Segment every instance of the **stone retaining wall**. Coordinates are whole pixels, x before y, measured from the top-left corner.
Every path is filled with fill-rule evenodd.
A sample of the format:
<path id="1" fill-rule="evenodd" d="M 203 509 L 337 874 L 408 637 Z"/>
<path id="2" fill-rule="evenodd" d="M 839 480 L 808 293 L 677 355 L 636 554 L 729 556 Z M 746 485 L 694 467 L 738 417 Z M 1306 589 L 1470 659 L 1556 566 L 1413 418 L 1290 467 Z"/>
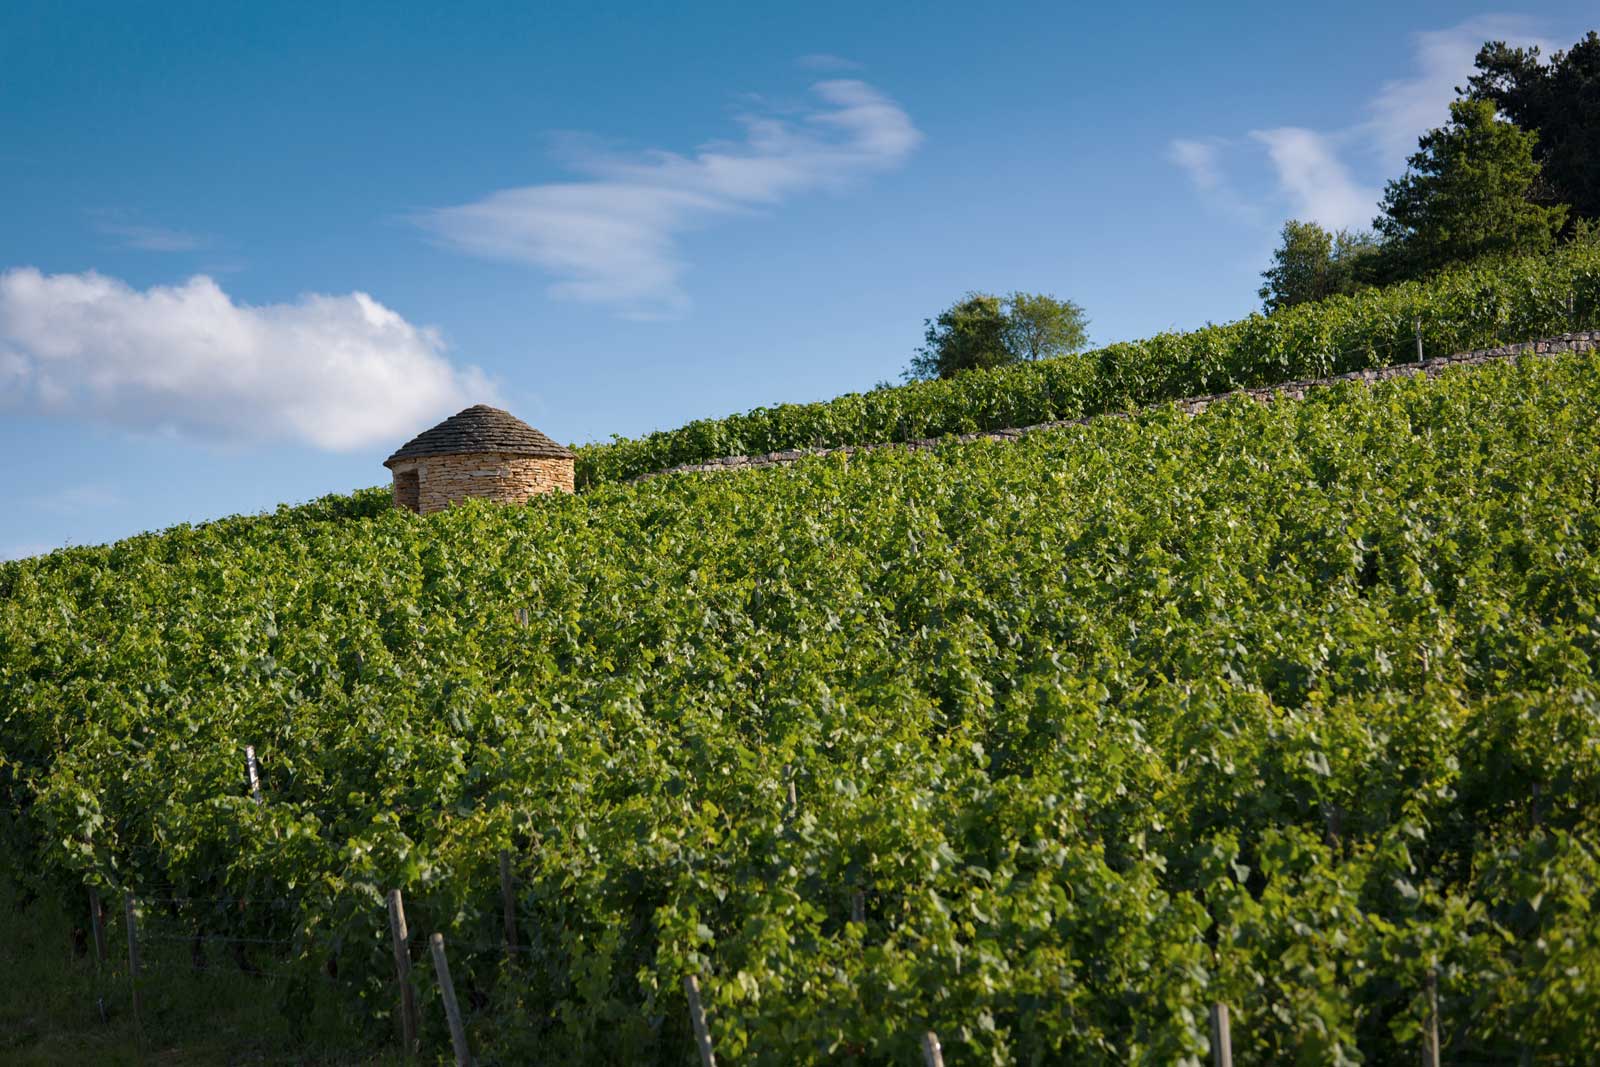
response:
<path id="1" fill-rule="evenodd" d="M 467 498 L 481 498 L 506 503 L 519 503 L 539 494 L 558 491 L 574 492 L 574 464 L 572 459 L 543 458 L 497 453 L 476 453 L 430 456 L 398 462 L 393 466 L 395 505 L 400 508 L 399 487 L 402 473 L 414 471 L 418 474 L 418 511 L 426 516 Z"/>
<path id="2" fill-rule="evenodd" d="M 1177 408 L 1194 415 L 1212 404 L 1236 397 L 1246 397 L 1260 401 L 1303 398 L 1308 390 L 1348 381 L 1373 382 L 1416 375 L 1435 376 L 1449 369 L 1512 359 L 1524 355 L 1544 355 L 1600 349 L 1600 330 L 1565 334 L 1545 339 L 1468 352 L 1416 362 L 1379 367 L 1321 379 L 1297 381 L 1175 401 Z M 785 465 L 816 456 L 835 454 L 847 455 L 887 448 L 928 450 L 950 441 L 1015 440 L 1026 434 L 1086 424 L 1094 418 L 1127 417 L 1126 413 L 1114 412 L 1088 417 L 968 434 L 885 443 L 824 448 L 786 450 L 759 455 L 722 457 L 699 464 L 680 465 L 635 477 L 630 482 L 677 473 L 714 473 Z"/>

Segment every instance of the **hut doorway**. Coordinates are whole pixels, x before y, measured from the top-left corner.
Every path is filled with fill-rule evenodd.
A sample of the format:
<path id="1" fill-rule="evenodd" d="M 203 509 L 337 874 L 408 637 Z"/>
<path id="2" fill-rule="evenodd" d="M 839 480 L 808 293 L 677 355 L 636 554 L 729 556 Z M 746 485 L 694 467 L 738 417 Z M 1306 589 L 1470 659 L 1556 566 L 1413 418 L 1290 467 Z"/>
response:
<path id="1" fill-rule="evenodd" d="M 419 473 L 415 470 L 395 472 L 394 479 L 394 491 L 397 506 L 416 512 L 420 511 L 420 490 Z"/>

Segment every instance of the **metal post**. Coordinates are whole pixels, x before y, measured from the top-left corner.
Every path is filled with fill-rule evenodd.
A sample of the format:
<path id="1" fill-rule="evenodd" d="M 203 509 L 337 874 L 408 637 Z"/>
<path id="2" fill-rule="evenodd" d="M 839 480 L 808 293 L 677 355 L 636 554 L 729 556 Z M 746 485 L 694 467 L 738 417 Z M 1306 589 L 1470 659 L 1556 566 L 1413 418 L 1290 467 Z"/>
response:
<path id="1" fill-rule="evenodd" d="M 1419 363 L 1424 361 L 1423 344 L 1421 330 L 1421 324 L 1420 315 L 1414 319 L 1415 342 L 1416 348 L 1416 358 Z"/>
<path id="2" fill-rule="evenodd" d="M 922 1035 L 921 1042 L 924 1063 L 924 1067 L 944 1067 L 940 1042 L 935 1031 L 929 1030 Z"/>

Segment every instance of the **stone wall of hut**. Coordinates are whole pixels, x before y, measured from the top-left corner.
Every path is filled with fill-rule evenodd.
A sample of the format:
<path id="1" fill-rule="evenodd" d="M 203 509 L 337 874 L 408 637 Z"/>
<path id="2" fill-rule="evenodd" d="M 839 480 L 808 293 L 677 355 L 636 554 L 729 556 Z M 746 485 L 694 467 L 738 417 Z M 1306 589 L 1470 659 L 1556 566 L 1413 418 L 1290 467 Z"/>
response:
<path id="1" fill-rule="evenodd" d="M 416 473 L 416 510 L 426 515 L 468 498 L 481 498 L 506 503 L 518 503 L 545 492 L 574 492 L 574 465 L 571 459 L 543 458 L 493 453 L 429 456 L 398 462 L 393 466 L 395 507 L 408 507 L 407 492 L 403 487 L 406 474 Z"/>

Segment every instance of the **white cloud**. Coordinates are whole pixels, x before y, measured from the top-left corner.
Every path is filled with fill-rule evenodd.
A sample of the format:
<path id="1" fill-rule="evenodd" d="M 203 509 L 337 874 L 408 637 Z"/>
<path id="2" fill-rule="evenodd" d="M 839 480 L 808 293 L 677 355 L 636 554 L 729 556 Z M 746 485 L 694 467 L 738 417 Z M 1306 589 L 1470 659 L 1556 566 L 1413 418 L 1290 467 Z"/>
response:
<path id="1" fill-rule="evenodd" d="M 1448 122 L 1448 105 L 1474 72 L 1474 58 L 1485 40 L 1504 39 L 1550 51 L 1551 43 L 1532 34 L 1532 22 L 1518 17 L 1490 15 L 1470 19 L 1450 28 L 1413 34 L 1413 59 L 1408 76 L 1384 82 L 1365 105 L 1366 118 L 1339 129 L 1315 130 L 1293 125 L 1250 131 L 1247 140 L 1177 138 L 1169 143 L 1169 159 L 1185 171 L 1194 187 L 1224 210 L 1234 213 L 1244 200 L 1229 176 L 1268 164 L 1282 207 L 1295 217 L 1315 221 L 1329 228 L 1365 228 L 1378 213 L 1383 180 L 1400 176 L 1422 133 Z M 1237 151 L 1241 146 L 1256 146 L 1266 157 Z"/>
<path id="2" fill-rule="evenodd" d="M 751 113 L 738 118 L 745 135 L 737 142 L 711 142 L 689 156 L 660 149 L 626 157 L 568 143 L 573 163 L 588 179 L 499 190 L 473 203 L 425 212 L 416 221 L 448 245 L 467 254 L 533 266 L 558 279 L 548 290 L 552 296 L 612 306 L 632 316 L 651 317 L 682 312 L 689 302 L 681 282 L 686 266 L 677 250 L 677 237 L 714 220 L 773 206 L 794 195 L 820 189 L 837 189 L 864 175 L 899 165 L 923 138 L 905 111 L 873 87 L 858 80 L 829 80 L 811 86 L 821 103 L 790 117 Z"/>
<path id="3" fill-rule="evenodd" d="M 477 368 L 458 369 L 443 356 L 443 341 L 434 330 L 413 325 L 363 292 L 340 296 L 308 294 L 291 303 L 252 306 L 234 302 L 211 277 L 197 276 L 180 285 L 137 290 L 116 279 L 93 273 L 46 275 L 30 267 L 0 273 L 0 405 L 27 407 L 42 413 L 102 421 L 145 432 L 171 432 L 211 441 L 291 441 L 337 451 L 399 440 L 443 414 L 494 394 Z"/>
<path id="4" fill-rule="evenodd" d="M 1369 225 L 1381 194 L 1377 188 L 1360 186 L 1337 156 L 1337 146 L 1330 138 L 1309 129 L 1283 126 L 1277 129 L 1251 131 L 1251 138 L 1266 147 L 1282 192 L 1289 198 L 1295 218 L 1315 220 L 1329 229 L 1362 228 Z"/>

